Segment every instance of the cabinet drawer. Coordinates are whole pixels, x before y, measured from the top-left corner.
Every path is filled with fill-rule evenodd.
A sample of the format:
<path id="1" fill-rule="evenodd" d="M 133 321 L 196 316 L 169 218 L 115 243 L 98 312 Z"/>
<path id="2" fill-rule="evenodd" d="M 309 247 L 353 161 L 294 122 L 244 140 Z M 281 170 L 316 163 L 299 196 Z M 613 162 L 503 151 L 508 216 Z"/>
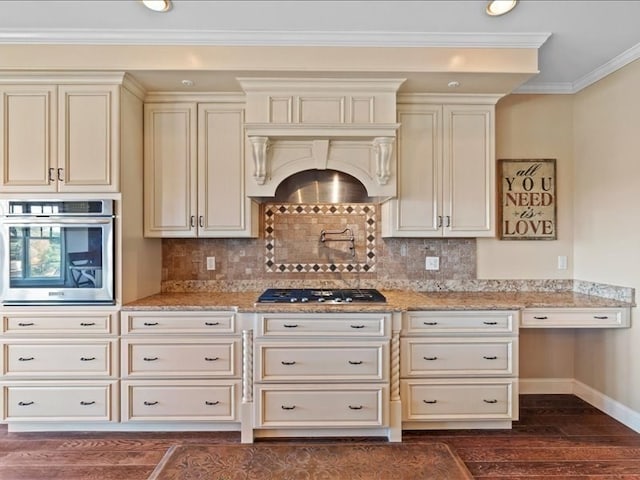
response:
<path id="1" fill-rule="evenodd" d="M 388 402 L 388 391 L 386 385 L 331 385 L 265 386 L 257 386 L 256 399 L 256 427 L 336 427 L 385 426 L 387 423 L 385 407 Z"/>
<path id="2" fill-rule="evenodd" d="M 122 339 L 122 346 L 122 377 L 160 376 L 238 376 L 240 357 L 240 340 L 231 338 L 205 340 L 197 339 L 153 339 Z"/>
<path id="3" fill-rule="evenodd" d="M 43 382 L 39 384 L 3 384 L 3 396 L 5 400 L 3 415 L 3 420 L 12 422 L 19 421 L 118 421 L 112 413 L 115 409 L 113 403 L 117 389 L 116 382 L 100 384 L 93 383 L 89 384 L 57 384 L 53 382 Z"/>
<path id="4" fill-rule="evenodd" d="M 517 396 L 517 385 L 513 379 L 483 379 L 481 380 L 448 380 L 439 382 L 406 380 L 401 380 L 401 395 L 403 399 L 403 420 L 407 421 L 418 420 L 455 420 L 466 421 L 471 420 L 514 419 L 514 406 Z"/>
<path id="5" fill-rule="evenodd" d="M 121 313 L 122 329 L 123 334 L 180 334 L 235 333 L 235 312 L 187 312 L 129 311 Z"/>
<path id="6" fill-rule="evenodd" d="M 293 344 L 268 342 L 270 343 L 256 343 L 255 365 L 256 381 L 326 381 L 349 380 L 364 381 L 368 380 L 382 381 L 388 377 L 388 349 L 387 342 L 361 342 L 321 344 L 312 342 L 297 342 Z"/>
<path id="7" fill-rule="evenodd" d="M 361 337 L 366 336 L 383 337 L 387 335 L 390 322 L 390 317 L 386 314 L 308 314 L 307 316 L 282 314 L 265 314 L 260 316 L 258 324 L 258 336 L 338 336 L 343 337 L 348 336 Z"/>
<path id="8" fill-rule="evenodd" d="M 517 347 L 518 343 L 516 338 L 480 339 L 470 339 L 458 338 L 454 339 L 409 337 L 401 339 L 401 376 L 422 376 L 505 375 L 515 375 L 517 371 L 517 364 L 518 356 Z"/>
<path id="9" fill-rule="evenodd" d="M 422 312 L 408 312 L 405 317 L 404 330 L 406 334 L 432 334 L 437 335 L 457 333 L 468 333 L 494 335 L 499 334 L 509 334 L 517 332 L 519 315 L 519 311 L 424 311 Z"/>
<path id="10" fill-rule="evenodd" d="M 13 341 L 3 345 L 5 363 L 4 374 L 9 377 L 16 376 L 35 376 L 50 375 L 67 377 L 72 376 L 111 376 L 117 374 L 117 340 L 91 340 L 75 341 L 43 340 L 24 342 Z"/>
<path id="11" fill-rule="evenodd" d="M 544 309 L 524 309 L 522 316 L 522 327 L 535 328 L 603 328 L 628 327 L 630 324 L 630 308 L 568 308 L 550 309 L 546 308 Z"/>
<path id="12" fill-rule="evenodd" d="M 202 382 L 176 381 L 139 381 L 131 382 L 123 381 L 122 386 L 122 421 L 236 421 L 237 412 L 236 408 L 240 387 L 240 381 L 231 382 L 209 381 L 204 386 Z"/>
<path id="13" fill-rule="evenodd" d="M 67 312 L 54 314 L 46 313 L 3 313 L 2 318 L 2 330 L 4 334 L 12 336 L 63 335 L 79 335 L 118 334 L 114 312 L 84 312 Z"/>

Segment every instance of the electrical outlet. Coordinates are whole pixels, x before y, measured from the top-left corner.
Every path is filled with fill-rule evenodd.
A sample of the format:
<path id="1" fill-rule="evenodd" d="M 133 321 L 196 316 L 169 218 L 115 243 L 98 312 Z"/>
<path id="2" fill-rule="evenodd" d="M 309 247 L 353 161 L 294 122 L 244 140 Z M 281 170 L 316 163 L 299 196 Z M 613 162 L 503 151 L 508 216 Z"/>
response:
<path id="1" fill-rule="evenodd" d="M 400 247 L 400 256 L 402 257 L 406 257 L 408 254 L 408 247 L 407 243 L 402 243 Z"/>
<path id="2" fill-rule="evenodd" d="M 557 268 L 561 270 L 566 270 L 568 267 L 568 263 L 567 256 L 564 256 L 562 255 L 557 257 Z"/>
<path id="3" fill-rule="evenodd" d="M 216 270 L 216 263 L 214 255 L 209 257 L 206 257 L 206 266 L 207 270 Z"/>
<path id="4" fill-rule="evenodd" d="M 439 270 L 439 257 L 428 256 L 426 257 L 425 258 L 425 270 Z"/>

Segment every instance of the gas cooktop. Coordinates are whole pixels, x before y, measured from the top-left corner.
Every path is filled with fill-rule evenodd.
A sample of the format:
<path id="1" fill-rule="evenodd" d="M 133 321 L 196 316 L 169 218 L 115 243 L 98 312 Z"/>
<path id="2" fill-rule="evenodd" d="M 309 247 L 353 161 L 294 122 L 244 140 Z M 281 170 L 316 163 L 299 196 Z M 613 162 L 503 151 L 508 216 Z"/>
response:
<path id="1" fill-rule="evenodd" d="M 378 290 L 374 289 L 267 289 L 258 298 L 257 303 L 331 303 L 335 304 L 346 303 L 386 303 L 386 298 Z"/>

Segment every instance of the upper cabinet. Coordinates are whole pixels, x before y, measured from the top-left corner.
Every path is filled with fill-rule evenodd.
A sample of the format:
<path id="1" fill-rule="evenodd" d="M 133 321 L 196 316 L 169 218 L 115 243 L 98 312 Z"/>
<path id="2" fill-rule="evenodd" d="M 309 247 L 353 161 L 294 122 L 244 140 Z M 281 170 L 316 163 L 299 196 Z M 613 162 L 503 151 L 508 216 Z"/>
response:
<path id="1" fill-rule="evenodd" d="M 116 85 L 90 84 L 35 84 L 0 84 L 0 155 L 2 167 L 0 174 L 0 187 L 3 192 L 117 192 L 119 188 L 119 127 L 120 87 Z"/>
<path id="2" fill-rule="evenodd" d="M 399 127 L 397 144 L 398 160 L 398 197 L 382 205 L 383 235 L 401 237 L 476 237 L 495 236 L 495 190 L 494 115 L 497 96 L 452 97 L 428 96 L 407 96 L 400 99 L 397 107 Z"/>
<path id="3" fill-rule="evenodd" d="M 145 159 L 145 216 L 144 223 L 145 237 L 249 237 L 257 235 L 257 206 L 245 195 L 244 182 L 244 160 L 245 146 L 244 123 L 244 103 L 240 101 L 223 101 L 208 103 L 145 103 Z"/>

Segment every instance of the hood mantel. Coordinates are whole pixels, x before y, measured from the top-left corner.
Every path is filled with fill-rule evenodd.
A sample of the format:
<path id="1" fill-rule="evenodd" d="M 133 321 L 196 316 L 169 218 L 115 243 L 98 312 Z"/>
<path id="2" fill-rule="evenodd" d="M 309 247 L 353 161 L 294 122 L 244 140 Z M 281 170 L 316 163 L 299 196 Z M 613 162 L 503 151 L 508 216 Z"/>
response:
<path id="1" fill-rule="evenodd" d="M 246 94 L 246 107 L 245 130 L 252 148 L 246 157 L 247 194 L 252 197 L 272 197 L 277 187 L 285 178 L 302 171 L 332 169 L 352 175 L 363 183 L 370 197 L 389 198 L 396 195 L 394 142 L 399 125 L 396 121 L 396 94 L 404 79 L 264 78 L 239 78 L 238 80 Z"/>

